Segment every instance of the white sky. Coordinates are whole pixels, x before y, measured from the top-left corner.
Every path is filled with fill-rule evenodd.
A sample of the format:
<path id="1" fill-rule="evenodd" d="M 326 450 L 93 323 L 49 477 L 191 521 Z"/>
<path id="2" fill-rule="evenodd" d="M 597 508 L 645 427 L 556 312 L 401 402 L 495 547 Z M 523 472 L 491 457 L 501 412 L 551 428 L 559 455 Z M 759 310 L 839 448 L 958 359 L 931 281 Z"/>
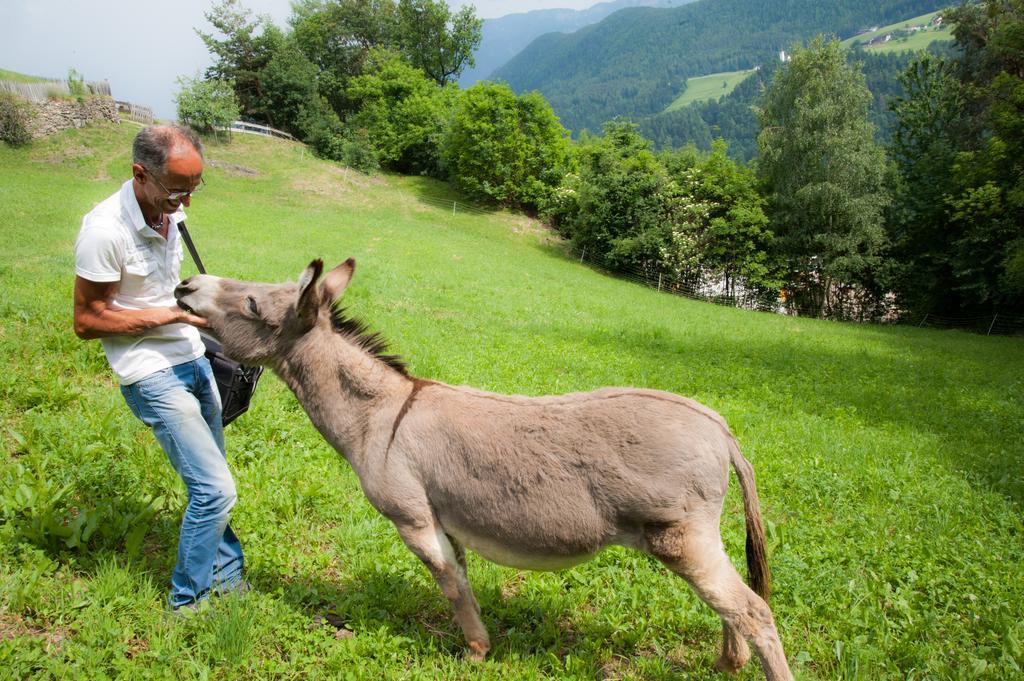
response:
<path id="1" fill-rule="evenodd" d="M 0 68 L 38 76 L 64 79 L 72 67 L 89 80 L 108 80 L 115 98 L 151 107 L 157 117 L 168 119 L 175 117 L 174 94 L 179 90 L 175 80 L 180 76 L 196 77 L 210 64 L 210 55 L 193 29 L 212 30 L 204 16 L 215 0 L 176 0 L 172 2 L 155 2 L 144 0 L 0 0 Z M 451 0 L 452 5 L 474 4 L 480 17 L 491 18 L 537 9 L 563 8 L 582 9 L 596 4 L 600 0 L 471 0 L 467 2 Z M 257 14 L 269 14 L 277 25 L 284 27 L 291 12 L 291 0 L 242 0 L 242 4 Z"/>

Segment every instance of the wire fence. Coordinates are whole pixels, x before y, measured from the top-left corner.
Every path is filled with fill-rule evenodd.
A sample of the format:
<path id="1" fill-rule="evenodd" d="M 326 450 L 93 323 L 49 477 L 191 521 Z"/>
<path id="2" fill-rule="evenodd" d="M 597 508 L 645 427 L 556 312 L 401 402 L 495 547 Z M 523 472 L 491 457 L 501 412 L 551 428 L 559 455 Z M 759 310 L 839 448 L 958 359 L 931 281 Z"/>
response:
<path id="1" fill-rule="evenodd" d="M 588 256 L 584 248 L 580 251 L 571 250 L 570 255 L 582 264 L 612 276 L 663 292 L 691 299 L 730 307 L 774 313 L 790 316 L 819 317 L 818 311 L 789 306 L 782 296 L 769 296 L 761 291 L 747 289 L 740 282 L 728 287 L 723 279 L 706 281 L 700 280 L 675 278 L 661 273 L 655 274 L 636 267 L 611 268 L 604 263 Z M 910 325 L 924 328 L 961 330 L 989 335 L 1012 336 L 1024 336 L 1024 316 L 998 314 L 983 316 L 946 316 L 930 314 L 919 315 L 915 317 L 893 313 L 881 319 L 843 319 L 842 321 L 896 325 Z"/>
<path id="2" fill-rule="evenodd" d="M 458 201 L 441 197 L 423 195 L 419 195 L 417 198 L 424 203 L 440 209 L 450 210 L 453 215 L 459 212 L 482 216 L 492 214 L 495 210 L 458 202 Z"/>

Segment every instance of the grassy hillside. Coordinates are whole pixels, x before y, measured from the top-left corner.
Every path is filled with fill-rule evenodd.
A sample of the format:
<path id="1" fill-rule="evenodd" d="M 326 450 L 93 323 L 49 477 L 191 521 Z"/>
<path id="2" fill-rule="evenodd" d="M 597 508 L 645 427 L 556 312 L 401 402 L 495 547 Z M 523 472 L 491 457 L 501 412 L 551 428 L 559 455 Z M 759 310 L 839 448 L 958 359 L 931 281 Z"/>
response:
<path id="1" fill-rule="evenodd" d="M 935 16 L 940 16 L 944 13 L 940 11 L 926 14 L 882 27 L 874 31 L 855 36 L 842 41 L 843 46 L 851 48 L 860 44 L 869 53 L 884 53 L 925 50 L 932 41 L 949 41 L 953 39 L 952 31 L 949 24 L 944 24 L 938 27 L 929 27 L 929 23 Z M 891 41 L 869 45 L 869 42 L 889 34 L 896 34 Z M 912 30 L 917 27 L 925 27 L 919 30 Z"/>
<path id="2" fill-rule="evenodd" d="M 1011 678 L 1024 664 L 1022 504 L 1024 497 L 1024 345 L 1018 340 L 914 329 L 844 325 L 722 308 L 657 293 L 580 267 L 532 220 L 501 212 L 475 217 L 432 206 L 445 187 L 424 178 L 365 177 L 313 159 L 294 143 L 239 135 L 231 145 L 209 148 L 208 188 L 194 200 L 189 223 L 206 264 L 213 273 L 272 281 L 294 279 L 314 256 L 333 263 L 354 255 L 360 263 L 345 300 L 352 312 L 385 335 L 418 376 L 509 393 L 546 394 L 621 384 L 662 388 L 695 397 L 725 415 L 756 469 L 774 576 L 773 606 L 792 667 L 801 679 Z M 712 679 L 720 622 L 683 583 L 646 556 L 613 548 L 591 563 L 561 573 L 525 573 L 493 566 L 470 554 L 469 571 L 495 646 L 487 663 L 464 661 L 462 639 L 428 573 L 364 499 L 349 468 L 317 435 L 289 392 L 271 375 L 263 380 L 250 412 L 228 428 L 228 450 L 240 492 L 232 521 L 246 548 L 248 577 L 256 589 L 244 598 L 219 600 L 206 615 L 180 622 L 161 611 L 185 495 L 157 445 L 124 405 L 96 342 L 81 342 L 71 333 L 72 249 L 82 213 L 117 189 L 127 170 L 132 125 L 74 130 L 16 151 L 0 145 L 0 347 L 5 365 L 0 387 L 0 678 L 106 678 Z M 742 506 L 734 480 L 723 517 L 725 547 L 738 567 L 743 565 Z M 739 678 L 759 678 L 755 662 Z"/>
<path id="3" fill-rule="evenodd" d="M 24 83 L 33 83 L 48 82 L 48 79 L 27 75 L 12 71 L 0 68 L 0 80 Z"/>
<path id="4" fill-rule="evenodd" d="M 717 99 L 731 93 L 739 83 L 746 79 L 755 70 L 749 69 L 745 70 L 719 73 L 687 79 L 687 86 L 685 92 L 676 99 L 666 108 L 665 112 L 676 110 L 695 102 Z"/>

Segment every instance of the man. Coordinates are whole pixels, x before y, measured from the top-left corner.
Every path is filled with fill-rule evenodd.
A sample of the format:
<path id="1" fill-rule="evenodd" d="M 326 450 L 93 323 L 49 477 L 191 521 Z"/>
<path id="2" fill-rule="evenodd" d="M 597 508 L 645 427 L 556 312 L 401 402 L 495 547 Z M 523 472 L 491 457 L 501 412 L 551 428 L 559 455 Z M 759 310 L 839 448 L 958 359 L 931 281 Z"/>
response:
<path id="1" fill-rule="evenodd" d="M 219 396 L 197 327 L 207 326 L 206 321 L 176 306 L 173 295 L 183 255 L 177 224 L 185 218 L 182 208 L 190 205 L 191 196 L 202 187 L 203 147 L 191 129 L 172 125 L 156 125 L 140 130 L 133 143 L 132 179 L 84 217 L 75 249 L 74 329 L 81 339 L 100 339 L 108 361 L 121 385 L 121 391 L 132 412 L 150 428 L 187 488 L 188 502 L 181 525 L 176 565 L 172 574 L 169 601 L 171 609 L 192 608 L 212 594 L 248 587 L 242 579 L 243 555 L 241 545 L 227 522 L 237 494 L 226 460 Z"/>

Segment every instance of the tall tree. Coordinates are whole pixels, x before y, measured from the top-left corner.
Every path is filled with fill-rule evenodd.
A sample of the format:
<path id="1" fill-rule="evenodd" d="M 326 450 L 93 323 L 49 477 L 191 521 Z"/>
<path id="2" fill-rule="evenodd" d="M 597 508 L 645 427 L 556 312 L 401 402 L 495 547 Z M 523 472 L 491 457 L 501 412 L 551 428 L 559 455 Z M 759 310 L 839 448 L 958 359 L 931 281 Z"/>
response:
<path id="1" fill-rule="evenodd" d="M 195 29 L 197 33 L 216 60 L 204 73 L 208 80 L 232 82 L 241 114 L 265 122 L 272 123 L 267 111 L 262 109 L 259 101 L 263 93 L 260 78 L 261 71 L 265 68 L 281 45 L 284 39 L 282 32 L 265 16 L 253 17 L 252 12 L 242 6 L 240 0 L 220 0 L 204 16 L 217 31 L 208 33 Z"/>
<path id="2" fill-rule="evenodd" d="M 958 7 L 944 16 L 952 25 L 958 51 L 946 59 L 922 58 L 903 74 L 907 93 L 894 107 L 899 122 L 893 146 L 903 185 L 900 203 L 903 207 L 892 227 L 902 263 L 896 286 L 902 306 L 914 312 L 969 316 L 1024 312 L 1024 0 L 988 0 Z"/>
<path id="3" fill-rule="evenodd" d="M 770 218 L 789 271 L 790 304 L 813 313 L 839 317 L 860 317 L 874 313 L 885 291 L 887 234 L 882 213 L 890 198 L 885 186 L 886 162 L 884 151 L 874 141 L 874 129 L 868 119 L 869 94 L 859 69 L 849 66 L 840 44 L 817 37 L 805 48 L 795 48 L 791 62 L 778 72 L 764 95 L 760 117 L 758 172 L 768 192 Z"/>
<path id="4" fill-rule="evenodd" d="M 958 293 L 953 254 L 958 236 L 951 232 L 946 198 L 954 191 L 952 170 L 960 141 L 967 136 L 965 115 L 966 92 L 957 76 L 954 60 L 925 54 L 918 57 L 901 76 L 905 95 L 894 102 L 896 121 L 891 150 L 900 178 L 888 223 L 894 248 L 895 271 L 894 282 L 900 308 L 913 313 L 956 314 L 961 312 L 962 304 Z"/>
<path id="5" fill-rule="evenodd" d="M 453 14 L 444 0 L 400 0 L 399 5 L 401 45 L 403 51 L 412 65 L 422 70 L 440 86 L 458 78 L 464 68 L 474 66 L 473 53 L 481 42 L 483 20 L 476 18 L 473 5 L 467 5 Z"/>

